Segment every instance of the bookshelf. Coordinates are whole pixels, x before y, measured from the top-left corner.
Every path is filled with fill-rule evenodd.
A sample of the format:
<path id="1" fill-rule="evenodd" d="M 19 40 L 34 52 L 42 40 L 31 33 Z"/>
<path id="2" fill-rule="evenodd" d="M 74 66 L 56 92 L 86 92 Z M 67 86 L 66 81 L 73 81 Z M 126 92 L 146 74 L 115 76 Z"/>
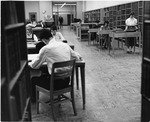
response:
<path id="1" fill-rule="evenodd" d="M 101 13 L 102 13 L 100 9 L 95 9 L 97 10 L 88 11 L 84 13 L 84 20 L 88 19 L 88 22 L 91 23 L 98 21 L 96 20 L 101 20 Z"/>
<path id="2" fill-rule="evenodd" d="M 22 1 L 2 1 L 1 4 L 2 9 L 1 16 L 2 14 L 1 20 L 2 24 L 1 31 L 2 29 L 1 38 L 2 58 L 1 81 L 2 79 L 1 86 L 1 97 L 2 95 L 1 104 L 1 120 L 4 121 L 31 121 L 31 113 L 30 92 L 30 73 L 28 68 L 27 51 L 26 37 L 25 20 L 24 2 Z"/>
<path id="3" fill-rule="evenodd" d="M 143 22 L 143 47 L 142 64 L 142 74 L 141 89 L 142 99 L 141 120 L 143 122 L 149 122 L 150 120 L 150 115 L 149 117 L 150 109 L 150 1 L 145 1 L 143 4 L 143 2 L 139 4 L 139 7 L 144 5 L 144 11 L 143 9 L 144 17 L 142 18 Z"/>
<path id="4" fill-rule="evenodd" d="M 85 41 L 88 40 L 88 36 L 89 26 L 88 24 L 81 24 L 80 27 L 80 34 L 81 38 L 80 36 L 81 41 Z"/>
<path id="5" fill-rule="evenodd" d="M 116 27 L 120 28 L 125 29 L 125 21 L 129 16 L 132 10 L 135 14 L 135 18 L 137 18 L 140 30 L 142 31 L 143 25 L 143 1 L 135 1 L 137 2 L 132 2 L 124 4 L 116 5 L 117 6 L 112 6 L 104 8 L 96 9 L 97 10 L 86 11 L 84 15 L 85 15 L 85 18 L 88 19 L 89 22 L 94 22 L 96 20 L 100 20 L 101 23 L 105 22 L 104 21 L 108 20 L 110 24 L 110 28 L 112 28 L 112 29 Z M 98 18 L 99 17 L 101 18 Z"/>

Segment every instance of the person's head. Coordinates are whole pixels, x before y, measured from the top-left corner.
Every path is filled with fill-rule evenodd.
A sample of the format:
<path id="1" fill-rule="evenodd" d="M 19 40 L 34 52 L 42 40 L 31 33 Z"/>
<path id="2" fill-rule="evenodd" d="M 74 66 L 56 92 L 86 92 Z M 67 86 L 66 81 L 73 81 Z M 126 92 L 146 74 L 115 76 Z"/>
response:
<path id="1" fill-rule="evenodd" d="M 109 22 L 107 21 L 105 21 L 104 24 L 104 26 L 108 26 Z"/>
<path id="2" fill-rule="evenodd" d="M 131 12 L 130 15 L 131 18 L 134 17 L 134 12 Z"/>
<path id="3" fill-rule="evenodd" d="M 46 29 L 42 29 L 40 32 L 39 37 L 40 40 L 46 44 L 48 44 L 51 38 L 53 37 L 50 30 Z"/>
<path id="4" fill-rule="evenodd" d="M 28 20 L 27 19 L 26 24 L 30 24 L 32 22 Z"/>
<path id="5" fill-rule="evenodd" d="M 56 35 L 57 29 L 57 27 L 55 25 L 51 27 L 51 31 L 53 35 Z"/>
<path id="6" fill-rule="evenodd" d="M 97 23 L 95 24 L 99 24 L 100 21 L 98 20 L 94 21 Z"/>

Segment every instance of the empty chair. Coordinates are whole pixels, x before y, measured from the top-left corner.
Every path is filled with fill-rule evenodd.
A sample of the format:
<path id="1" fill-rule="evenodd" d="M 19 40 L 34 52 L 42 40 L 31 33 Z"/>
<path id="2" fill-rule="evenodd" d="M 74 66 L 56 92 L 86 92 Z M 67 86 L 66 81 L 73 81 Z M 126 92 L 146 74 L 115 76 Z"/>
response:
<path id="1" fill-rule="evenodd" d="M 52 66 L 51 76 L 50 81 L 50 86 L 48 88 L 44 88 L 40 86 L 36 85 L 36 97 L 37 113 L 39 113 L 39 103 L 41 103 L 48 106 L 51 106 L 52 114 L 54 120 L 56 120 L 56 118 L 54 112 L 54 104 L 60 104 L 62 102 L 66 101 L 70 101 L 72 102 L 73 112 L 74 110 L 74 115 L 77 115 L 76 110 L 74 96 L 74 74 L 75 60 L 68 60 L 70 61 L 58 62 L 54 63 Z M 50 96 L 50 100 L 45 102 L 39 98 L 39 92 L 41 92 L 47 95 L 48 96 Z M 70 93 L 70 97 L 66 96 L 65 93 Z M 68 82 L 67 84 L 65 83 Z M 44 81 L 43 82 L 44 84 Z"/>

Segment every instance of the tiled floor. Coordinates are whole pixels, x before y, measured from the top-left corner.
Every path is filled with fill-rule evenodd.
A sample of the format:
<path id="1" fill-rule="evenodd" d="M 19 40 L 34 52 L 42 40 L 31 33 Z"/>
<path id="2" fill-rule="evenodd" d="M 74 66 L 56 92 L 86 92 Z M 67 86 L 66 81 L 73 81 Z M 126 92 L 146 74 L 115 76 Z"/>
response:
<path id="1" fill-rule="evenodd" d="M 135 54 L 136 55 L 131 54 L 127 54 L 122 50 L 116 50 L 114 56 L 110 56 L 106 50 L 100 50 L 95 46 L 91 45 L 89 46 L 87 41 L 81 42 L 76 36 L 73 30 L 68 27 L 64 27 L 61 31 L 64 36 L 68 41 L 70 43 L 75 45 L 75 51 L 79 52 L 83 57 L 86 63 L 86 75 L 85 79 L 86 83 L 86 110 L 82 110 L 82 105 L 81 84 L 79 90 L 75 90 L 76 106 L 78 115 L 74 117 L 72 108 L 71 103 L 65 103 L 59 108 L 57 105 L 55 109 L 58 121 L 70 122 L 140 122 L 141 106 L 141 96 L 140 92 L 141 86 L 141 55 Z M 53 121 L 52 118 L 51 111 L 50 113 L 51 108 L 46 108 L 41 105 L 40 110 L 40 114 L 36 114 L 36 108 L 35 104 L 32 104 L 32 121 Z M 45 97 L 42 94 L 41 96 L 44 100 Z"/>

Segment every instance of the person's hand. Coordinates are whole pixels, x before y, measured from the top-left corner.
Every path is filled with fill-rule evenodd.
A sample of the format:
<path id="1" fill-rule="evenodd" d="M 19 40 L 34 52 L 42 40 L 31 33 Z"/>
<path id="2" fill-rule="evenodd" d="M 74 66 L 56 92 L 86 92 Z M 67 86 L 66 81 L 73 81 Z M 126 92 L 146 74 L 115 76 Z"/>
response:
<path id="1" fill-rule="evenodd" d="M 32 68 L 31 65 L 31 61 L 28 62 L 28 67 L 31 68 Z"/>

